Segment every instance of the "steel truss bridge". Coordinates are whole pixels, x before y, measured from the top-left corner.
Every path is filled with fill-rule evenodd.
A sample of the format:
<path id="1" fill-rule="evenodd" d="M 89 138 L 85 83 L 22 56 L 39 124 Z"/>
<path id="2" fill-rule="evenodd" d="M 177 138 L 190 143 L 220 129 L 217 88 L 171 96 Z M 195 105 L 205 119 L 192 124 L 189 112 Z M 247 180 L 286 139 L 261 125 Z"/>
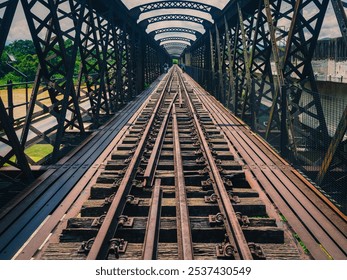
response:
<path id="1" fill-rule="evenodd" d="M 107 0 L 0 0 L 0 54 L 3 54 L 8 35 L 19 3 L 22 5 L 39 64 L 25 119 L 19 126 L 15 124 L 10 108 L 0 98 L 0 121 L 1 129 L 0 142 L 6 153 L 0 156 L 0 166 L 9 165 L 21 171 L 29 181 L 34 177 L 31 167 L 34 163 L 25 153 L 26 148 L 41 141 L 54 146 L 49 162 L 54 163 L 63 156 L 64 137 L 71 131 L 81 135 L 86 134 L 86 121 L 97 127 L 105 116 L 115 114 L 157 78 L 163 71 L 163 63 L 171 65 L 173 57 L 179 59 L 179 63 L 184 64 L 187 72 L 231 111 L 278 149 L 285 158 L 308 165 L 313 161 L 316 168 L 314 180 L 319 186 L 330 180 L 346 185 L 346 146 L 347 106 L 333 132 L 329 130 L 323 108 L 312 65 L 312 59 L 328 6 L 332 6 L 343 40 L 347 44 L 346 2 L 339 0 L 317 0 L 191 1 L 139 1 L 135 5 L 131 1 Z M 48 116 L 53 119 L 52 125 L 44 130 L 38 129 L 35 123 Z M 77 55 L 82 59 L 78 79 L 74 75 Z M 319 151 L 319 156 L 310 161 L 306 155 L 312 151 Z M 64 44 L 68 40 L 72 42 L 68 45 Z M 43 96 L 48 96 L 43 103 Z"/>

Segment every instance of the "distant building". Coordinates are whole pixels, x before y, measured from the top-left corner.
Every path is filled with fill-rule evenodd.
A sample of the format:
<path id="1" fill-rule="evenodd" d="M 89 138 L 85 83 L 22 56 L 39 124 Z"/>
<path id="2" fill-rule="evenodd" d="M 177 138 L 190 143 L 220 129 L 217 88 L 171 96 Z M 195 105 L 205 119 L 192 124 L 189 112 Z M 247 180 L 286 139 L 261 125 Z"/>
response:
<path id="1" fill-rule="evenodd" d="M 312 64 L 315 74 L 317 80 L 347 83 L 347 45 L 341 36 L 340 38 L 331 38 L 319 40 L 317 43 L 316 49 L 313 58 Z"/>

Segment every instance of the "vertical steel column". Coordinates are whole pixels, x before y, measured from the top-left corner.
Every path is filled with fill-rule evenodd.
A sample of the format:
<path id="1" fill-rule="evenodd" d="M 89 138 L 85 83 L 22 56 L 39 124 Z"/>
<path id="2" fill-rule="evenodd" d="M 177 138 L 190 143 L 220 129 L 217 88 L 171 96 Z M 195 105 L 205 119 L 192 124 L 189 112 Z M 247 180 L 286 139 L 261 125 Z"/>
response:
<path id="1" fill-rule="evenodd" d="M 106 63 L 106 73 L 105 77 L 106 85 L 106 90 L 108 94 L 109 105 L 111 113 L 116 113 L 118 108 L 117 99 L 117 82 L 116 84 L 117 78 L 117 58 L 118 60 L 117 53 L 117 30 L 118 30 L 114 22 L 114 19 L 111 13 L 108 18 L 108 22 L 105 42 L 106 50 L 105 49 Z"/>
<path id="2" fill-rule="evenodd" d="M 22 171 L 25 176 L 29 181 L 33 179 L 33 175 L 24 152 L 24 148 L 20 144 L 13 125 L 13 119 L 10 118 L 5 108 L 5 106 L 0 96 L 0 131 L 3 132 L 0 136 L 0 142 L 10 148 L 10 149 L 4 156 L 0 156 L 0 167 L 7 163 L 17 168 Z M 10 27 L 17 8 L 18 0 L 9 0 L 2 3 L 0 10 L 2 17 L 0 17 L 0 32 L 1 36 L 0 41 L 0 57 L 2 55 Z M 11 157 L 14 155 L 16 158 L 16 162 L 11 161 Z"/>
<path id="3" fill-rule="evenodd" d="M 220 101 L 225 105 L 224 85 L 223 80 L 223 59 L 221 49 L 221 43 L 219 31 L 219 30 L 216 24 L 215 26 L 216 40 L 216 60 L 218 67 L 217 77 L 218 85 L 216 88 L 218 99 Z M 223 50 L 223 54 L 224 52 L 224 48 L 222 48 Z"/>
<path id="4" fill-rule="evenodd" d="M 331 141 L 328 149 L 326 153 L 316 179 L 317 184 L 320 185 L 322 184 L 325 177 L 330 168 L 331 168 L 332 162 L 340 144 L 342 144 L 342 142 L 347 130 L 347 106 L 346 106 L 338 125 L 335 133 Z"/>
<path id="5" fill-rule="evenodd" d="M 228 88 L 226 98 L 226 104 L 227 108 L 231 108 L 233 112 L 236 109 L 229 105 L 232 105 L 231 100 L 235 94 L 235 87 L 234 66 L 234 58 L 232 52 L 232 42 L 230 38 L 230 35 L 231 31 L 229 28 L 228 23 L 226 19 L 226 17 L 224 17 L 225 30 L 225 34 L 226 48 L 227 48 L 225 61 L 228 61 L 228 65 L 226 65 L 228 76 L 229 81 L 228 82 L 229 87 Z"/>
<path id="6" fill-rule="evenodd" d="M 248 45 L 247 44 L 247 40 L 246 33 L 243 16 L 239 3 L 238 1 L 237 3 L 238 14 L 239 20 L 241 33 L 242 43 L 242 49 L 243 53 L 245 77 L 246 79 L 245 88 L 242 87 L 242 93 L 241 99 L 242 97 L 242 103 L 241 118 L 244 119 L 246 111 L 248 104 L 248 97 L 251 91 L 252 87 L 251 78 L 250 67 L 250 63 L 248 53 L 250 50 Z M 251 28 L 248 35 L 251 35 L 251 32 L 252 28 Z M 252 26 L 252 23 L 249 25 Z M 250 38 L 250 36 L 247 37 Z"/>
<path id="7" fill-rule="evenodd" d="M 123 103 L 122 105 L 126 104 L 131 98 L 132 93 L 132 89 L 130 83 L 131 79 L 130 74 L 131 76 L 131 63 L 129 60 L 130 55 L 129 54 L 130 49 L 129 44 L 129 35 L 127 31 L 127 27 L 125 23 L 123 23 L 121 27 L 122 30 L 121 35 L 121 41 L 123 42 L 122 47 L 120 50 L 120 54 L 122 63 L 121 66 L 122 67 L 121 74 L 122 86 L 123 98 Z"/>
<path id="8" fill-rule="evenodd" d="M 280 98 L 282 98 L 282 89 L 284 85 L 284 79 L 282 69 L 282 65 L 280 59 L 277 39 L 275 33 L 276 25 L 278 21 L 281 7 L 281 1 L 274 1 L 273 6 L 274 4 L 274 21 L 271 11 L 270 0 L 264 0 L 265 11 L 269 30 L 272 49 L 272 54 L 276 69 L 277 87 L 275 87 L 272 96 L 272 104 L 269 117 L 265 135 L 265 139 L 269 138 L 270 133 L 273 129 L 280 128 L 280 125 L 273 122 L 274 120 L 279 119 L 279 111 L 278 111 L 281 106 L 280 102 Z M 285 136 L 289 134 L 281 129 L 281 133 L 285 133 Z"/>
<path id="9" fill-rule="evenodd" d="M 266 27 L 267 20 L 263 6 L 263 1 L 259 1 L 258 10 L 255 11 L 256 23 L 253 28 L 253 36 L 251 50 L 252 50 L 249 59 L 252 83 L 252 87 L 251 96 L 253 96 L 253 102 L 250 102 L 250 106 L 253 110 L 252 121 L 254 121 L 261 127 L 264 125 L 258 121 L 262 120 L 263 121 L 268 119 L 270 109 L 264 104 L 272 103 L 273 96 L 275 91 L 273 77 L 271 69 L 271 43 L 269 33 Z M 279 124 L 279 118 L 276 118 L 276 123 Z"/>
<path id="10" fill-rule="evenodd" d="M 0 135 L 0 142 L 4 143 L 11 147 L 11 150 L 4 155 L 5 156 L 0 156 L 0 167 L 7 163 L 21 170 L 29 181 L 33 180 L 34 178 L 27 160 L 24 152 L 21 146 L 14 129 L 13 128 L 13 122 L 8 116 L 5 107 L 0 96 L 0 127 L 4 130 L 7 140 Z M 16 161 L 18 162 L 13 162 L 11 159 L 12 156 L 16 156 Z"/>
<path id="11" fill-rule="evenodd" d="M 329 138 L 327 127 L 318 90 L 315 79 L 311 62 L 328 4 L 330 0 L 297 0 L 293 5 L 294 11 L 288 36 L 288 41 L 286 47 L 283 71 L 285 80 L 292 80 L 294 75 L 296 76 L 302 89 L 309 87 L 310 89 L 309 93 L 312 98 L 312 102 L 303 106 L 299 104 L 302 96 L 303 90 L 299 88 L 290 92 L 291 96 L 289 105 L 292 108 L 289 112 L 293 120 L 298 119 L 300 115 L 305 114 L 311 118 L 315 119 L 319 123 L 317 130 L 323 140 Z M 310 4 L 315 5 L 310 14 L 304 13 L 305 7 Z M 305 35 L 303 30 L 306 30 Z"/>
<path id="12" fill-rule="evenodd" d="M 144 44 L 144 40 L 140 34 L 136 35 L 135 36 L 136 44 L 135 57 L 134 61 L 136 64 L 135 68 L 136 70 L 136 76 L 135 74 L 136 80 L 136 89 L 137 93 L 139 93 L 144 89 L 145 79 L 145 70 L 144 68 L 145 56 L 143 44 Z"/>
<path id="13" fill-rule="evenodd" d="M 94 9 L 90 2 L 84 20 L 84 31 L 82 31 L 82 37 L 80 45 L 80 53 L 82 65 L 82 73 L 81 77 L 84 77 L 84 81 L 86 85 L 86 90 L 85 94 L 89 97 L 90 105 L 90 113 L 92 117 L 92 120 L 95 125 L 99 125 L 99 118 L 101 113 L 109 114 L 109 102 L 105 86 L 105 79 L 106 65 L 105 61 L 106 57 L 105 34 L 105 28 L 108 28 L 102 25 L 107 23 L 105 19 L 101 19 Z"/>
<path id="14" fill-rule="evenodd" d="M 209 30 L 209 44 L 210 42 L 209 51 L 209 59 L 210 63 L 209 72 L 208 87 L 208 91 L 212 93 L 214 96 L 218 98 L 216 95 L 216 91 L 215 93 L 214 88 L 215 80 L 214 82 L 215 72 L 215 60 L 214 47 L 213 36 L 211 30 Z"/>
<path id="15" fill-rule="evenodd" d="M 343 37 L 346 44 L 347 44 L 347 19 L 345 11 L 341 0 L 331 0 L 332 5 L 334 9 L 335 13 L 340 29 L 342 36 Z"/>
<path id="16" fill-rule="evenodd" d="M 0 55 L 1 55 L 5 46 L 6 41 L 11 24 L 16 11 L 17 5 L 19 0 L 7 0 L 3 1 L 2 2 L 0 8 L 0 35 L 1 33 L 0 42 Z"/>

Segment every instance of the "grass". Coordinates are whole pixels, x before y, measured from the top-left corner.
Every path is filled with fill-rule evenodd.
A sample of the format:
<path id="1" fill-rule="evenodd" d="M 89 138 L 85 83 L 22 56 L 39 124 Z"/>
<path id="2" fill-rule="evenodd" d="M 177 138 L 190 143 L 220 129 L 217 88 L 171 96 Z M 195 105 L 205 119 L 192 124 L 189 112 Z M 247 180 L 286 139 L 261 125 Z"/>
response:
<path id="1" fill-rule="evenodd" d="M 37 162 L 41 160 L 53 152 L 53 146 L 49 144 L 36 144 L 32 146 L 25 150 L 25 153 L 35 162 Z"/>
<path id="2" fill-rule="evenodd" d="M 287 220 L 283 214 L 281 213 L 279 213 L 280 216 L 282 221 L 285 222 L 287 222 Z"/>
<path id="3" fill-rule="evenodd" d="M 294 237 L 298 242 L 302 248 L 305 253 L 308 254 L 309 254 L 309 251 L 303 242 L 300 238 L 298 234 L 296 233 L 295 232 Z"/>
<path id="4" fill-rule="evenodd" d="M 29 157 L 36 163 L 38 162 L 53 152 L 53 146 L 49 144 L 36 144 L 30 147 L 25 150 L 25 154 Z M 16 159 L 16 157 L 14 155 L 10 160 L 14 162 Z M 7 164 L 4 166 L 8 166 Z"/>

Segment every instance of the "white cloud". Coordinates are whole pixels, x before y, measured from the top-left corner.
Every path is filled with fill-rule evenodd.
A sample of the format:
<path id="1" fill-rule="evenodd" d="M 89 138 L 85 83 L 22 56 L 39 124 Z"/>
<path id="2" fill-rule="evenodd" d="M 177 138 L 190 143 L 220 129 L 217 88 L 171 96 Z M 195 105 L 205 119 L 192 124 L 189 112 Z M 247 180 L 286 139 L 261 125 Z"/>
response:
<path id="1" fill-rule="evenodd" d="M 31 37 L 27 23 L 26 18 L 25 18 L 21 3 L 19 2 L 11 27 L 9 33 L 7 40 L 7 42 L 12 42 L 16 40 L 23 39 L 31 39 Z"/>

